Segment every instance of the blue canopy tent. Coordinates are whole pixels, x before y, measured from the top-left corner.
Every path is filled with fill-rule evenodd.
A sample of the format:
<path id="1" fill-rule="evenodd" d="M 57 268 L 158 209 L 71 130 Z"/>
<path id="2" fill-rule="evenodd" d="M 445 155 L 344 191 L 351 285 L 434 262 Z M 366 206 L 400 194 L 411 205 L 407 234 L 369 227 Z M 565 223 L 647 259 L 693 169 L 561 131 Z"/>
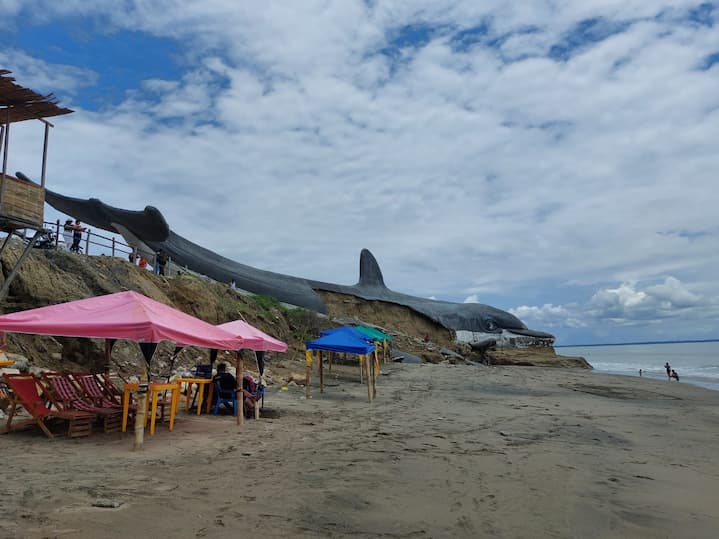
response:
<path id="1" fill-rule="evenodd" d="M 306 394 L 309 398 L 310 384 L 310 376 L 313 358 L 313 351 L 317 351 L 319 367 L 321 393 L 324 391 L 322 356 L 322 351 L 347 353 L 356 355 L 360 357 L 360 363 L 362 357 L 367 356 L 367 360 L 365 364 L 367 369 L 368 397 L 371 402 L 374 394 L 373 387 L 373 377 L 370 371 L 370 365 L 369 354 L 373 353 L 375 349 L 374 345 L 369 342 L 365 336 L 350 327 L 341 327 L 330 330 L 323 331 L 319 338 L 306 343 L 306 360 L 307 364 L 306 385 Z"/>
<path id="2" fill-rule="evenodd" d="M 344 335 L 348 335 L 358 339 L 362 339 L 371 344 L 375 345 L 374 351 L 374 361 L 372 365 L 373 382 L 380 370 L 378 351 L 382 348 L 382 343 L 377 342 L 377 339 L 373 336 L 362 331 L 360 327 L 350 326 L 342 326 L 321 331 L 320 335 L 325 336 L 337 333 Z M 328 363 L 330 373 L 332 369 L 333 355 L 334 354 L 330 353 Z M 362 356 L 360 356 L 360 382 L 362 382 L 363 365 L 362 364 Z M 373 388 L 373 395 L 376 395 L 376 388 Z"/>

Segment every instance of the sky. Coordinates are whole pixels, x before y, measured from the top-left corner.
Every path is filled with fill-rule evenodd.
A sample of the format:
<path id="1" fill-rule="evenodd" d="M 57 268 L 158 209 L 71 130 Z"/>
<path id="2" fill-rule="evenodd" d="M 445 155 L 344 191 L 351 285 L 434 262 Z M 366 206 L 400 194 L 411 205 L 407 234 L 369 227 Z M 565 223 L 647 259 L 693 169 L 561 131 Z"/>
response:
<path id="1" fill-rule="evenodd" d="M 719 338 L 719 182 L 719 2 L 619 0 L 447 1 L 439 0 L 329 0 L 238 2 L 231 0 L 0 0 L 0 62 L 22 85 L 55 95 L 76 113 L 55 119 L 50 141 L 47 187 L 68 196 L 95 198 L 126 209 L 159 208 L 174 231 L 238 262 L 281 273 L 345 284 L 357 282 L 360 249 L 369 248 L 378 259 L 388 286 L 396 291 L 450 301 L 485 303 L 514 313 L 531 328 L 555 333 L 558 345 Z M 13 126 L 8 169 L 39 178 L 42 129 L 38 121 Z"/>

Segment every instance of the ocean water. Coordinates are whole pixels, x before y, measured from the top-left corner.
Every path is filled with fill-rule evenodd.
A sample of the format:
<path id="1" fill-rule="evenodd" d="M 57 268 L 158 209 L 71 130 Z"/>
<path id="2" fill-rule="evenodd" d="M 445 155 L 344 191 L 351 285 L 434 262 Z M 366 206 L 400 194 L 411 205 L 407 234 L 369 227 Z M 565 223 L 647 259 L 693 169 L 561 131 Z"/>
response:
<path id="1" fill-rule="evenodd" d="M 557 347 L 556 352 L 561 355 L 582 356 L 593 366 L 596 372 L 637 376 L 640 368 L 643 376 L 667 380 L 664 363 L 668 361 L 672 368 L 677 371 L 681 383 L 687 383 L 719 391 L 719 341 L 707 342 L 641 344 Z"/>

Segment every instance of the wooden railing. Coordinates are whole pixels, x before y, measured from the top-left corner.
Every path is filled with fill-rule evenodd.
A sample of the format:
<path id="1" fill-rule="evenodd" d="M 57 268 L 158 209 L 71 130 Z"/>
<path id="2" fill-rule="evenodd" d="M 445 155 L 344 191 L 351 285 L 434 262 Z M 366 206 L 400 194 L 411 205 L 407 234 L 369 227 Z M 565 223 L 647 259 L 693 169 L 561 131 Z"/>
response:
<path id="1" fill-rule="evenodd" d="M 97 233 L 87 228 L 82 232 L 81 249 L 81 254 L 88 256 L 108 255 L 114 257 L 119 257 L 127 259 L 135 263 L 140 256 L 144 257 L 150 267 L 155 267 L 157 253 L 149 251 L 136 250 L 131 246 L 113 236 L 107 236 Z M 54 235 L 54 247 L 58 248 L 61 236 L 66 244 L 62 235 L 64 228 L 59 219 L 54 222 L 44 222 L 43 227 L 48 230 L 52 231 Z M 185 274 L 200 275 L 184 267 L 182 267 L 176 264 L 172 264 L 172 260 L 169 258 L 166 266 L 169 270 L 171 263 L 173 271 L 179 274 Z M 71 245 L 65 245 L 66 249 L 70 249 Z"/>
<path id="2" fill-rule="evenodd" d="M 132 247 L 112 236 L 105 236 L 87 228 L 82 233 L 83 237 L 80 243 L 84 255 L 90 255 L 91 246 L 94 246 L 93 254 L 106 254 L 128 258 L 135 252 Z M 44 228 L 52 231 L 54 235 L 55 247 L 57 248 L 62 236 L 64 244 L 63 227 L 59 219 L 54 222 L 44 222 Z M 149 262 L 151 258 L 154 265 L 155 253 L 136 253 L 144 256 Z M 66 245 L 66 249 L 70 249 L 70 245 Z"/>

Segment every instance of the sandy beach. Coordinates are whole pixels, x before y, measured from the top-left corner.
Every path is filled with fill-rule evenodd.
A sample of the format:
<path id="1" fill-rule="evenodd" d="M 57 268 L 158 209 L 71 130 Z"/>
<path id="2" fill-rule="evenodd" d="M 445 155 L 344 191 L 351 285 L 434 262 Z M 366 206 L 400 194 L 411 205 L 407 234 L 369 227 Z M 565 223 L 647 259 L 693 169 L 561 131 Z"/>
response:
<path id="1" fill-rule="evenodd" d="M 228 537 L 438 537 L 715 537 L 719 528 L 719 460 L 719 393 L 678 383 L 596 374 L 586 371 L 512 367 L 430 366 L 386 365 L 378 383 L 378 398 L 370 405 L 366 400 L 366 389 L 355 380 L 356 370 L 333 371 L 324 395 L 314 386 L 312 400 L 305 400 L 302 387 L 268 388 L 265 418 L 247 422 L 239 431 L 231 416 L 180 416 L 173 432 L 162 426 L 140 452 L 132 452 L 132 434 L 97 434 L 85 439 L 49 441 L 37 430 L 1 435 L 2 481 L 0 537 L 25 538 Z"/>

